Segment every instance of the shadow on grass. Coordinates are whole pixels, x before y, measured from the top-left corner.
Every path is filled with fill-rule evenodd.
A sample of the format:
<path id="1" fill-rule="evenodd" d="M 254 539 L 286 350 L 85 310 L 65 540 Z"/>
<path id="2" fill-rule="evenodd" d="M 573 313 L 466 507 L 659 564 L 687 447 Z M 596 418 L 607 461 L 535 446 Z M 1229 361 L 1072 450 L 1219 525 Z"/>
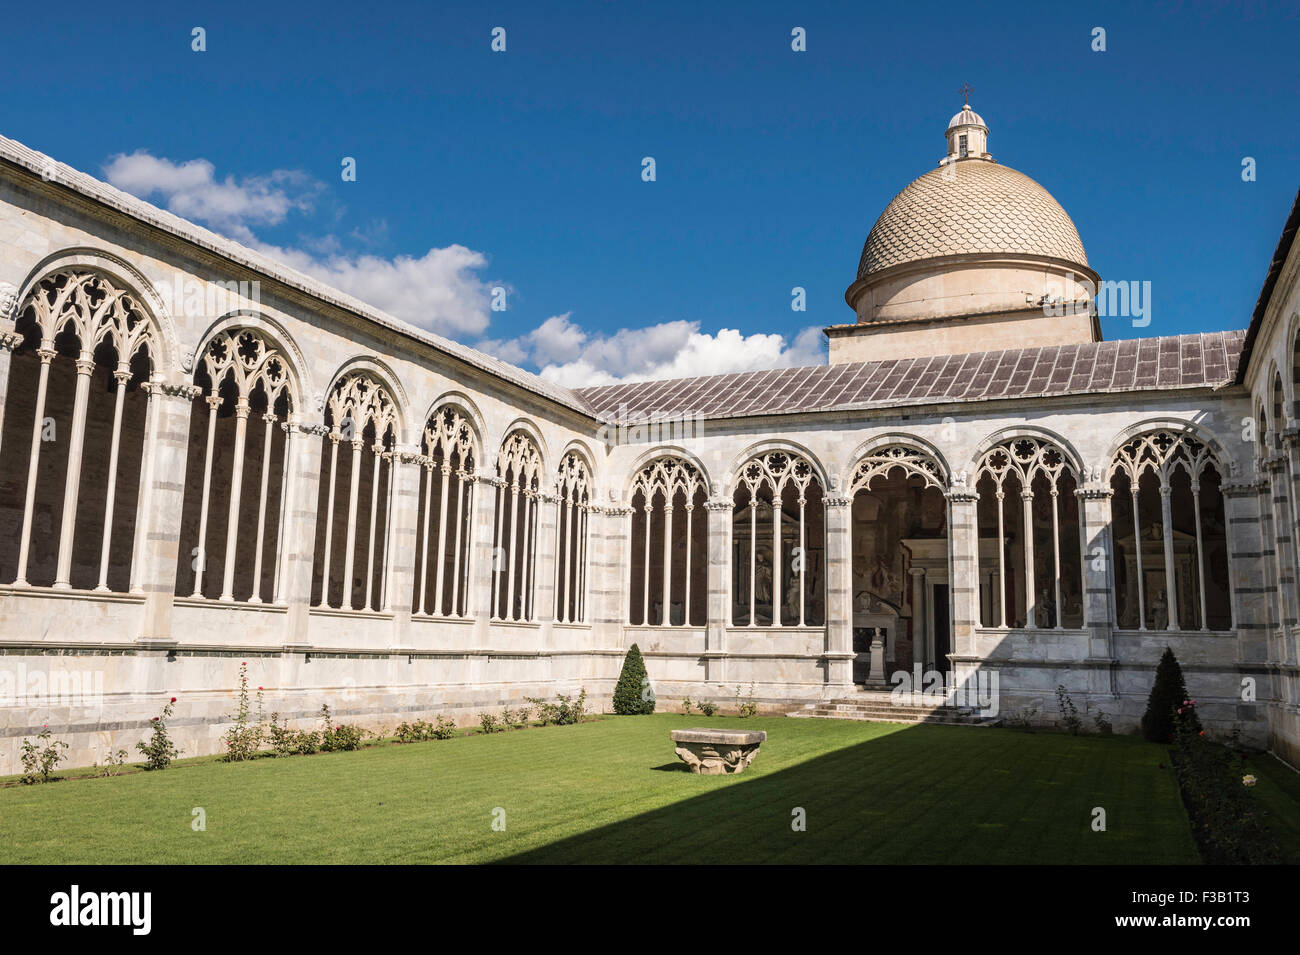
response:
<path id="1" fill-rule="evenodd" d="M 1158 767 L 1159 749 L 1123 740 L 1011 734 L 996 730 L 915 726 L 865 741 L 771 772 L 755 772 L 765 753 L 741 776 L 705 777 L 686 772 L 683 763 L 647 766 L 644 771 L 681 774 L 681 801 L 499 860 L 512 864 L 835 863 L 845 864 L 1196 863 L 1198 859 L 1172 776 Z M 1108 810 L 1107 832 L 1094 831 L 1091 824 L 1096 806 Z"/>

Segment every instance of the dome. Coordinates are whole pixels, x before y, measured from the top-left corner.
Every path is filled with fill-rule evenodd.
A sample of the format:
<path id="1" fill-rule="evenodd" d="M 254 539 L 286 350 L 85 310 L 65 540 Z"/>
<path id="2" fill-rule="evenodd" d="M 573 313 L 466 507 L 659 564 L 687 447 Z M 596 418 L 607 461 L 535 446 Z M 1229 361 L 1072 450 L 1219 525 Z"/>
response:
<path id="1" fill-rule="evenodd" d="M 1058 202 L 1039 183 L 1019 172 L 986 159 L 972 159 L 950 162 L 919 177 L 892 199 L 873 226 L 864 245 L 857 275 L 859 282 L 889 268 L 906 263 L 962 254 L 1006 254 L 1054 258 L 1087 267 L 1086 253 L 1074 223 Z M 975 113 L 965 109 L 952 121 L 968 114 L 982 123 Z"/>
<path id="2" fill-rule="evenodd" d="M 968 126 L 972 125 L 987 128 L 986 124 L 980 115 L 976 113 L 967 105 L 958 113 L 953 116 L 948 125 L 947 129 L 952 130 L 960 126 Z"/>

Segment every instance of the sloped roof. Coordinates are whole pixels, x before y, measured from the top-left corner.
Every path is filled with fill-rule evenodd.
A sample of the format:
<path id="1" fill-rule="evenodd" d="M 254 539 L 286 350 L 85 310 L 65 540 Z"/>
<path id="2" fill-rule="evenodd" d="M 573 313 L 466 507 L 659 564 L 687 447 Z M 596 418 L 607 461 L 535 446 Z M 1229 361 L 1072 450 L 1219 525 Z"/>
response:
<path id="1" fill-rule="evenodd" d="M 477 350 L 416 327 L 242 245 L 156 207 L 10 139 L 0 136 L 0 160 L 42 176 L 83 196 L 273 280 L 456 358 L 493 376 L 582 414 L 611 419 L 625 407 L 633 415 L 672 410 L 714 418 L 1078 394 L 1220 386 L 1236 378 L 1246 331 L 1235 331 L 878 362 L 823 365 L 575 389 L 568 389 Z"/>
<path id="2" fill-rule="evenodd" d="M 1300 227 L 1300 191 L 1298 191 L 1267 270 L 1262 288 L 1257 300 L 1247 332 L 1243 349 L 1243 357 L 1239 364 L 1236 377 L 1238 383 L 1244 382 L 1255 343 L 1278 279 L 1293 246 L 1297 231 Z"/>
<path id="3" fill-rule="evenodd" d="M 636 420 L 650 414 L 667 412 L 723 418 L 747 415 L 803 413 L 987 400 L 1208 387 L 1229 383 L 1235 377 L 1245 332 L 1234 331 L 1031 348 L 957 355 L 806 367 L 577 389 L 577 393 L 600 417 Z"/>

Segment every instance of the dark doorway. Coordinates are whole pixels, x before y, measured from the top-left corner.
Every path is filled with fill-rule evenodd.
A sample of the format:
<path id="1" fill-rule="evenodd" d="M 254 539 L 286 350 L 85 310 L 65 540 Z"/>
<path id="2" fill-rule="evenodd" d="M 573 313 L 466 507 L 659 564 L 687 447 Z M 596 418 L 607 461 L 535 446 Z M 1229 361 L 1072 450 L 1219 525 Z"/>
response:
<path id="1" fill-rule="evenodd" d="M 935 659 L 931 668 L 942 673 L 950 672 L 950 663 L 948 655 L 951 651 L 951 626 L 949 596 L 949 588 L 947 584 L 936 584 L 933 589 L 933 607 L 935 634 Z"/>

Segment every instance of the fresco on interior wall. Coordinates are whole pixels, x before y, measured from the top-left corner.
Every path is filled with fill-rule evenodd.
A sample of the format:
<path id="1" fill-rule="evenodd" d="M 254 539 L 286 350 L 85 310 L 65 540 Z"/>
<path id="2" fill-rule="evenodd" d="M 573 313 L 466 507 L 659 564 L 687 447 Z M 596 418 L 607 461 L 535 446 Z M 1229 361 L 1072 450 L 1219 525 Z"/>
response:
<path id="1" fill-rule="evenodd" d="M 947 503 L 940 493 L 925 493 L 922 488 L 908 485 L 901 479 L 877 480 L 871 492 L 860 492 L 855 498 L 853 506 L 853 588 L 855 613 L 887 613 L 902 614 L 911 602 L 909 579 L 910 555 L 902 540 L 919 538 L 941 538 L 947 535 Z"/>

